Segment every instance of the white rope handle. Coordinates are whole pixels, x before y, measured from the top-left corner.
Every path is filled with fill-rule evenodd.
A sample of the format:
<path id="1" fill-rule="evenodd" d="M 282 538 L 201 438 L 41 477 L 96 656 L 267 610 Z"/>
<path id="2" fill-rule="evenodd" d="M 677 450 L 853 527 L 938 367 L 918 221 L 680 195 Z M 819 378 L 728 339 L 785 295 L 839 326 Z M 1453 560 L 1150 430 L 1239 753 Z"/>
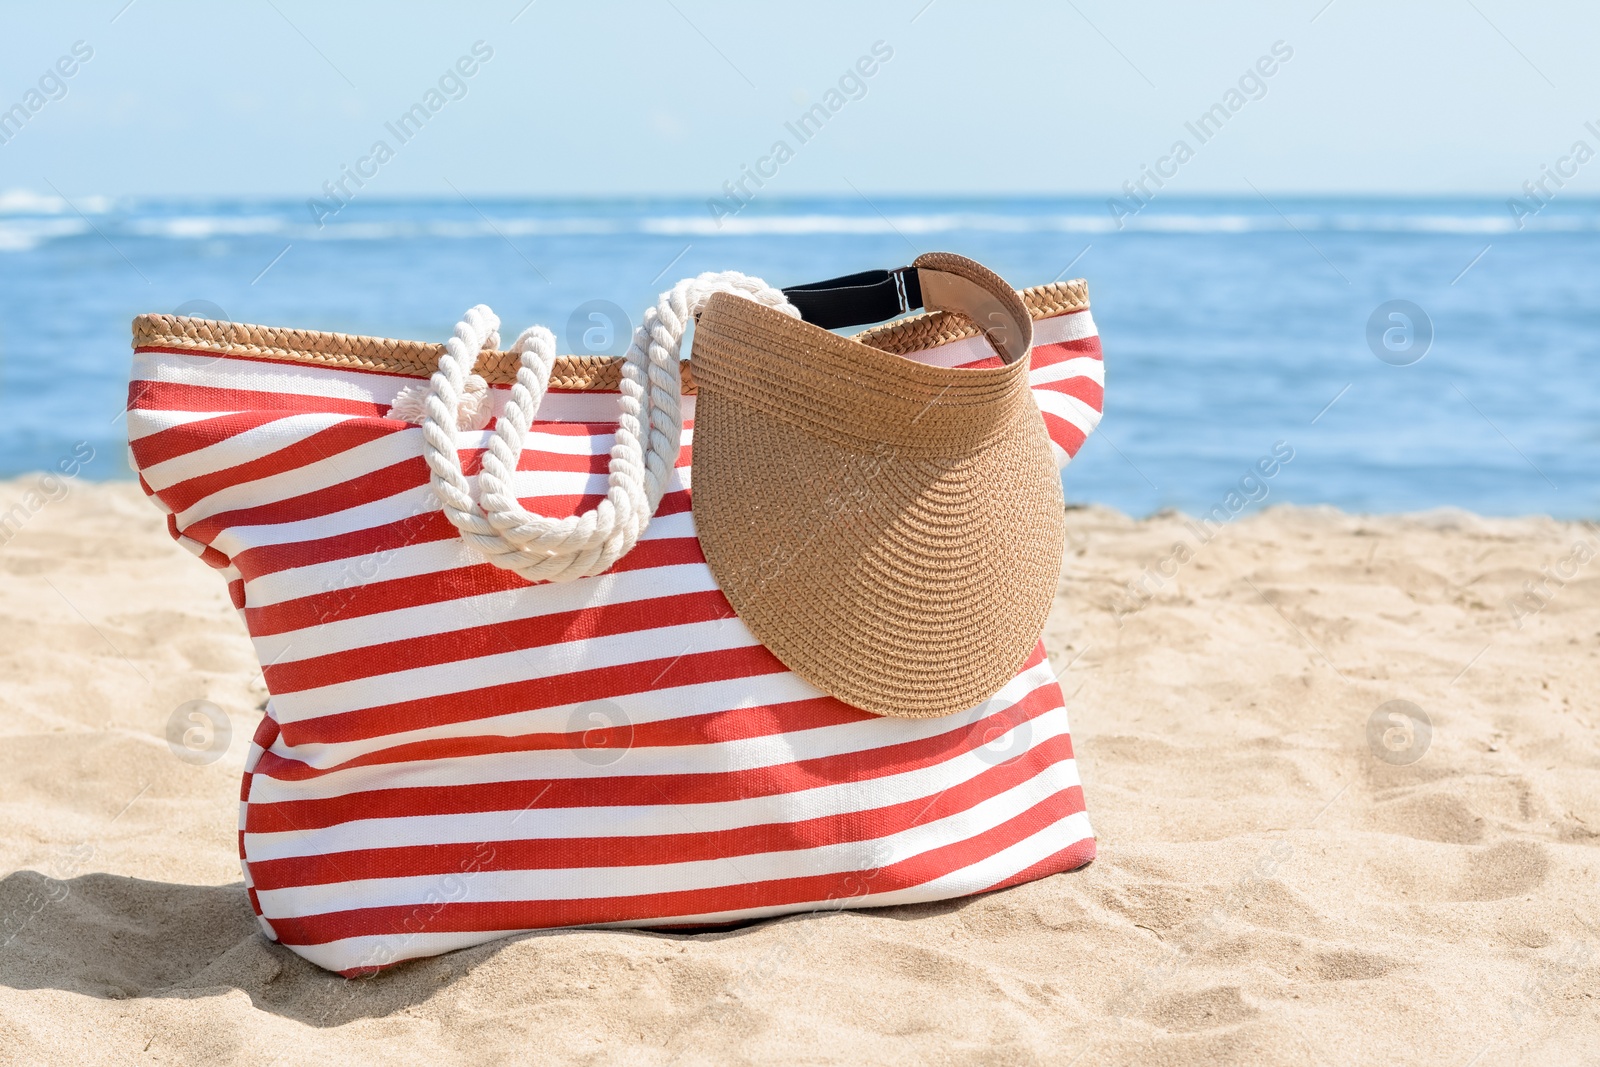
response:
<path id="1" fill-rule="evenodd" d="M 462 399 L 470 394 L 472 369 L 484 344 L 497 345 L 499 319 L 483 304 L 468 310 L 445 345 L 422 406 L 423 453 L 430 470 L 430 484 L 462 537 L 495 564 L 530 581 L 567 581 L 604 572 L 636 545 L 659 504 L 679 458 L 682 434 L 680 349 L 684 332 L 714 292 L 732 292 L 799 319 L 800 314 L 778 289 L 736 271 L 687 278 L 662 294 L 636 330 L 621 367 L 618 428 L 610 456 L 607 495 L 596 507 L 578 516 L 555 519 L 523 509 L 513 490 L 513 479 L 527 435 L 545 395 L 556 358 L 553 334 L 541 325 L 526 329 L 511 348 L 520 356 L 515 382 L 483 459 L 478 500 L 474 500 L 460 461 L 455 433 L 462 427 Z"/>

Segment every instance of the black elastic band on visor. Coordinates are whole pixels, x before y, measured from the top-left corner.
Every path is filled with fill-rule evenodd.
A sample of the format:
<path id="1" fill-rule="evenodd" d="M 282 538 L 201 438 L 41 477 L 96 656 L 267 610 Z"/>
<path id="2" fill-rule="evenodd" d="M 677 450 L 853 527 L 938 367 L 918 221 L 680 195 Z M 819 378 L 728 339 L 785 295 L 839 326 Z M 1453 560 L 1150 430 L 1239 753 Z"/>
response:
<path id="1" fill-rule="evenodd" d="M 781 291 L 801 313 L 804 321 L 828 330 L 880 322 L 922 307 L 923 302 L 918 271 L 911 266 L 893 270 L 870 270 L 820 282 L 788 287 Z"/>

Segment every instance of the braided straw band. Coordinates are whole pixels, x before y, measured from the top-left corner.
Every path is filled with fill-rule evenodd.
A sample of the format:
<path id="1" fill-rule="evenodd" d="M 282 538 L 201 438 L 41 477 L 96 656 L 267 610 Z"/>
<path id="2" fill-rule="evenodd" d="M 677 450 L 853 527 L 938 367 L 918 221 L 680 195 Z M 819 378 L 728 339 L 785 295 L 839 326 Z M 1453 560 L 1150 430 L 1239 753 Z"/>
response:
<path id="1" fill-rule="evenodd" d="M 709 566 L 743 623 L 790 669 L 827 694 L 875 714 L 913 718 L 947 715 L 978 706 L 1008 682 L 1035 648 L 1054 596 L 1065 539 L 1062 492 L 1045 427 L 1028 388 L 1026 358 L 998 368 L 938 368 L 896 356 L 734 298 L 713 296 L 698 323 L 693 357 L 699 372 L 692 500 L 698 535 Z"/>
<path id="2" fill-rule="evenodd" d="M 310 364 L 339 369 L 425 378 L 432 376 L 446 347 L 442 344 L 319 331 L 299 330 L 147 313 L 133 319 L 133 347 L 173 349 L 189 352 Z M 564 355 L 555 359 L 548 388 L 576 391 L 617 391 L 624 358 L 604 355 Z M 474 370 L 491 385 L 511 385 L 521 364 L 519 352 L 486 350 L 478 356 Z M 684 392 L 692 392 L 692 379 L 685 374 Z"/>
<path id="3" fill-rule="evenodd" d="M 366 372 L 430 378 L 445 348 L 440 344 L 328 332 L 270 327 L 148 313 L 133 319 L 133 348 L 159 348 L 206 354 L 301 363 Z M 872 327 L 853 339 L 881 350 L 904 354 L 979 335 L 977 326 L 964 316 L 948 312 L 931 312 Z M 555 361 L 547 388 L 568 391 L 617 391 L 621 378 L 622 358 L 602 355 L 561 355 Z M 1033 320 L 1089 307 L 1085 283 L 1080 279 L 1021 290 L 1022 300 Z M 475 371 L 491 385 L 513 384 L 521 361 L 518 352 L 483 351 L 476 360 Z M 698 387 L 690 366 L 683 369 L 683 394 L 693 395 Z"/>

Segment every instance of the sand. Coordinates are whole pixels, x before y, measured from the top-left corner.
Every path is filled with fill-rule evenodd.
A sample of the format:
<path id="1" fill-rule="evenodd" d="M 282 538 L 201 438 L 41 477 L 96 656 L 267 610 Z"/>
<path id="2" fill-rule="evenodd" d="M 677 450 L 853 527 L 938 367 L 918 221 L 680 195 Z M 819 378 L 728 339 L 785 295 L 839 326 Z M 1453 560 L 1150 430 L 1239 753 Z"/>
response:
<path id="1" fill-rule="evenodd" d="M 0 551 L 0 983 L 0 1063 L 723 1062 L 1465 1064 L 1600 1063 L 1600 560 L 1600 530 L 1538 518 L 1490 521 L 1459 512 L 1377 518 L 1277 507 L 1200 535 L 1176 514 L 1135 521 L 1102 509 L 1073 510 L 1068 566 L 1046 640 L 1063 674 L 1100 858 L 1087 869 L 979 898 L 935 905 L 797 917 L 700 937 L 589 931 L 532 935 L 412 964 L 361 983 L 330 976 L 258 936 L 235 866 L 236 799 L 245 743 L 265 697 L 249 644 L 217 578 L 167 538 L 160 518 L 131 485 L 72 485 L 63 499 L 45 502 Z M 209 766 L 177 760 L 164 739 L 172 710 L 204 697 L 230 712 L 233 746 Z M 1368 720 L 1396 699 L 1424 710 L 1432 736 L 1405 718 Z M 0 484 L 0 512 L 34 486 L 25 479 Z"/>

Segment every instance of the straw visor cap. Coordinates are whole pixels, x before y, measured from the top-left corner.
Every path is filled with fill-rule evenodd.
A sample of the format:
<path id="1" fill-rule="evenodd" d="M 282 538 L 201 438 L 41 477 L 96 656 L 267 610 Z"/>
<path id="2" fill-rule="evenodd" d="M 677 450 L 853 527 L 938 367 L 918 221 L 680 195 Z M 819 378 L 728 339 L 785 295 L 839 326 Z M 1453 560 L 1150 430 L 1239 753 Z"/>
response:
<path id="1" fill-rule="evenodd" d="M 838 336 L 731 294 L 714 295 L 698 321 L 692 358 L 699 387 L 693 444 L 692 497 L 698 535 L 710 568 L 744 624 L 791 670 L 827 694 L 874 714 L 911 718 L 943 716 L 981 705 L 1009 681 L 1036 646 L 1056 590 L 1065 537 L 1063 495 L 1044 424 L 1029 389 L 1027 353 L 1032 324 L 1014 291 L 1006 288 L 986 304 L 1002 366 L 964 369 L 927 365 Z M 993 291 L 994 275 L 960 269 L 967 261 L 951 256 L 955 270 Z"/>

